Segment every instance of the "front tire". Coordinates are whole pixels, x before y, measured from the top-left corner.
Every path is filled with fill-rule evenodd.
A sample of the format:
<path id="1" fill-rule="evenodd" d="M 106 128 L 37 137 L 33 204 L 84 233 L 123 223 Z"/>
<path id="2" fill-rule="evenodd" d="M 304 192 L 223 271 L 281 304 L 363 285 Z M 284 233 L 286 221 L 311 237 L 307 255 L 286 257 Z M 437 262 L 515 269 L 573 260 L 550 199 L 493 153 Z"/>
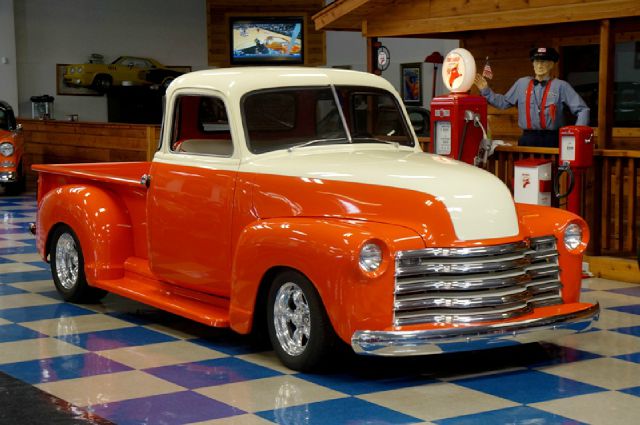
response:
<path id="1" fill-rule="evenodd" d="M 84 260 L 82 250 L 76 235 L 71 228 L 65 225 L 62 225 L 57 228 L 52 236 L 51 255 L 51 269 L 54 282 L 57 290 L 65 301 L 77 303 L 95 303 L 105 296 L 107 292 L 103 290 L 89 286 L 86 280 L 84 268 Z"/>
<path id="2" fill-rule="evenodd" d="M 288 271 L 280 274 L 274 279 L 268 295 L 267 322 L 270 340 L 276 353 L 284 365 L 294 370 L 301 371 L 309 371 L 317 369 L 324 365 L 329 358 L 338 343 L 338 339 L 326 313 L 320 297 L 315 288 L 307 278 L 295 271 Z"/>

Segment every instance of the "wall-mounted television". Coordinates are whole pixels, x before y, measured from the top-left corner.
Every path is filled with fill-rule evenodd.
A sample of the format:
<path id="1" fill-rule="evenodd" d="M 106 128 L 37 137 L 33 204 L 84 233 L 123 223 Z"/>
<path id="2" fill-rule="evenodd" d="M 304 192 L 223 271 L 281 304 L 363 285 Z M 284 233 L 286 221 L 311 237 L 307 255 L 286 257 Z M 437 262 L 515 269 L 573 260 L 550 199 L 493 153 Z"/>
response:
<path id="1" fill-rule="evenodd" d="M 235 65 L 304 64 L 304 16 L 261 16 L 251 17 L 229 17 L 230 37 L 230 64 Z"/>

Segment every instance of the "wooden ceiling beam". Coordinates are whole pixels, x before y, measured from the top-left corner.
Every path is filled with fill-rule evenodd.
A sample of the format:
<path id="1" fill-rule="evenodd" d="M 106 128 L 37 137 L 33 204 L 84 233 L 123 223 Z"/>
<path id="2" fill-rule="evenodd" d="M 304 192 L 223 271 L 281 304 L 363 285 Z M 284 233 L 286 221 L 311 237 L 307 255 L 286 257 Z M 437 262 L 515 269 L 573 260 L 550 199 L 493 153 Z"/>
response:
<path id="1" fill-rule="evenodd" d="M 316 30 L 320 30 L 335 21 L 349 14 L 353 13 L 358 9 L 368 4 L 372 0 L 336 0 L 335 2 L 330 4 L 315 15 L 312 18 L 315 23 Z"/>
<path id="2" fill-rule="evenodd" d="M 369 37 L 386 37 L 406 35 L 441 35 L 446 33 L 493 29 L 595 20 L 635 16 L 640 16 L 640 0 L 607 0 L 598 2 L 590 2 L 581 6 L 574 4 L 558 4 L 539 7 L 531 7 L 527 9 L 510 10 L 451 16 L 427 17 L 412 19 L 396 18 L 392 9 L 383 15 L 367 16 L 367 33 L 362 35 Z"/>

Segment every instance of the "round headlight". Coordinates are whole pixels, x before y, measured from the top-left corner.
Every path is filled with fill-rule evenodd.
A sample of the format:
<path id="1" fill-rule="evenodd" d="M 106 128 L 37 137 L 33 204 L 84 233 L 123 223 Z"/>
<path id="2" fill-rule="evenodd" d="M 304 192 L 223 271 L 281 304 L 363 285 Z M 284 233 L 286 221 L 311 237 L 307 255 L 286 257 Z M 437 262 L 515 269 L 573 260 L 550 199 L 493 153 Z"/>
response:
<path id="1" fill-rule="evenodd" d="M 14 151 L 14 145 L 10 143 L 7 142 L 0 144 L 0 154 L 7 157 L 13 155 Z"/>
<path id="2" fill-rule="evenodd" d="M 378 269 L 382 262 L 382 250 L 380 246 L 374 243 L 369 242 L 363 245 L 360 251 L 359 262 L 359 267 L 366 272 L 372 272 Z"/>
<path id="3" fill-rule="evenodd" d="M 75 72 L 75 68 L 73 67 L 69 67 L 68 69 L 68 73 L 73 74 Z"/>
<path id="4" fill-rule="evenodd" d="M 582 242 L 582 230 L 580 226 L 574 223 L 567 226 L 564 232 L 564 243 L 566 248 L 570 250 L 574 250 L 579 247 Z"/>
<path id="5" fill-rule="evenodd" d="M 78 66 L 80 67 L 77 67 L 77 71 L 78 73 L 82 73 L 84 70 L 82 66 Z"/>

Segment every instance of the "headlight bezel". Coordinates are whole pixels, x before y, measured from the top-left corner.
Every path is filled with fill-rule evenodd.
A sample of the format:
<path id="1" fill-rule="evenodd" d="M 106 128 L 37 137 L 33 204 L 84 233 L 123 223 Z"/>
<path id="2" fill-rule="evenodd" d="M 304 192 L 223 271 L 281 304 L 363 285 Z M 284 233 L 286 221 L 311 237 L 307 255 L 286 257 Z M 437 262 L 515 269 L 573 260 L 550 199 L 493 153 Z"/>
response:
<path id="1" fill-rule="evenodd" d="M 9 142 L 4 142 L 0 143 L 0 153 L 2 156 L 7 157 L 12 156 L 15 152 L 15 148 L 13 144 Z"/>
<path id="2" fill-rule="evenodd" d="M 574 252 L 578 250 L 583 247 L 584 241 L 584 231 L 582 227 L 577 223 L 571 222 L 563 229 L 562 236 L 562 241 L 564 248 L 570 252 Z"/>
<path id="3" fill-rule="evenodd" d="M 358 255 L 358 265 L 360 270 L 366 274 L 374 274 L 380 271 L 384 261 L 384 248 L 378 241 L 368 240 L 361 245 Z"/>

